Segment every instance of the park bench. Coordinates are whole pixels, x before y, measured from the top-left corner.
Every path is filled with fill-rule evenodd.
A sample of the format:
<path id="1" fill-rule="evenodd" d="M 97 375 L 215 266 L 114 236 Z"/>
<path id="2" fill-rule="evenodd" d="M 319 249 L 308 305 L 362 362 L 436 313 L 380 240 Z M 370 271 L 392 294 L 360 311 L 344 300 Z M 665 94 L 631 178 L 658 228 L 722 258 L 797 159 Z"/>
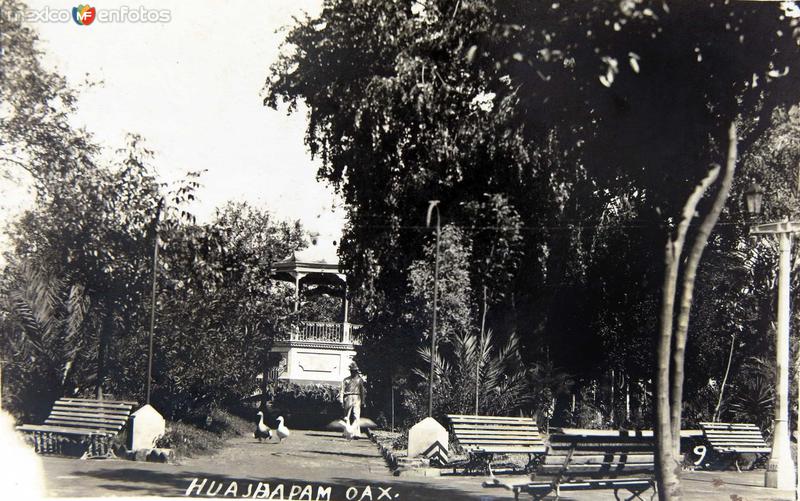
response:
<path id="1" fill-rule="evenodd" d="M 536 461 L 541 458 L 546 451 L 546 447 L 534 419 L 526 417 L 516 417 L 457 415 L 448 415 L 453 433 L 458 444 L 468 455 L 467 461 L 462 465 L 453 464 L 454 469 L 458 466 L 465 466 L 464 474 L 472 471 L 484 473 L 493 476 L 491 463 L 496 454 L 528 454 L 528 462 L 525 467 L 526 471 L 535 466 Z"/>
<path id="2" fill-rule="evenodd" d="M 652 434 L 630 431 L 598 430 L 564 430 L 559 433 L 551 434 L 546 456 L 536 469 L 529 482 L 521 484 L 503 484 L 495 478 L 490 482 L 484 482 L 484 487 L 504 487 L 513 491 L 516 500 L 522 492 L 530 493 L 534 499 L 541 499 L 553 493 L 557 499 L 565 491 L 610 489 L 614 491 L 614 496 L 618 501 L 620 491 L 627 491 L 631 494 L 626 500 L 641 499 L 642 494 L 652 488 L 655 497 L 656 489 L 654 456 L 655 444 Z"/>
<path id="3" fill-rule="evenodd" d="M 764 458 L 770 454 L 771 448 L 765 441 L 760 429 L 755 424 L 738 423 L 700 422 L 703 433 L 703 439 L 706 444 L 695 448 L 695 452 L 700 458 L 694 463 L 699 466 L 704 463 L 708 450 L 703 448 L 707 445 L 715 453 L 723 457 L 729 457 L 740 472 L 739 460 L 742 454 L 751 453 L 759 457 Z"/>
<path id="4" fill-rule="evenodd" d="M 110 440 L 120 432 L 128 421 L 136 402 L 71 398 L 61 398 L 55 402 L 49 416 L 42 425 L 25 424 L 17 427 L 19 431 L 29 434 L 32 438 L 36 452 L 42 454 L 56 454 L 67 455 L 80 454 L 82 458 L 111 457 Z"/>

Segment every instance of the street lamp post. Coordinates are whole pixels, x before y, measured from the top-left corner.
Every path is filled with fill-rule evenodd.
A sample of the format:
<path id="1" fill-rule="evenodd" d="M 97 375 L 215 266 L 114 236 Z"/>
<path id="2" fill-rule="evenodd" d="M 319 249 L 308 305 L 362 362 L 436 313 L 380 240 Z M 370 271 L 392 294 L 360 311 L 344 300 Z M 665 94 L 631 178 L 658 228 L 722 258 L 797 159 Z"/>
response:
<path id="1" fill-rule="evenodd" d="M 751 233 L 757 235 L 776 235 L 779 242 L 778 289 L 778 301 L 776 343 L 776 369 L 777 373 L 776 396 L 771 452 L 767 465 L 765 477 L 765 486 L 775 488 L 789 490 L 797 487 L 794 465 L 792 460 L 788 421 L 789 413 L 788 405 L 789 393 L 789 346 L 790 306 L 790 262 L 792 235 L 800 231 L 800 222 L 782 221 L 754 225 L 751 229 Z M 751 183 L 746 192 L 748 211 L 752 214 L 760 213 L 763 190 L 757 183 Z"/>
<path id="2" fill-rule="evenodd" d="M 433 209 L 436 209 L 436 233 L 435 256 L 433 308 L 432 321 L 430 364 L 429 388 L 428 416 L 432 418 L 433 410 L 433 392 L 435 369 L 436 341 L 437 325 L 437 309 L 438 287 L 439 258 L 440 240 L 440 214 L 438 204 L 439 200 L 431 200 L 429 204 L 426 221 L 427 226 L 430 226 L 432 213 Z"/>
<path id="3" fill-rule="evenodd" d="M 158 254 L 159 246 L 159 236 L 158 227 L 163 206 L 164 198 L 162 197 L 159 201 L 154 222 L 154 244 L 153 257 L 152 280 L 150 321 L 149 326 L 148 353 L 146 391 L 146 404 L 150 405 L 151 396 L 153 353 L 153 345 L 155 318 L 157 283 Z"/>

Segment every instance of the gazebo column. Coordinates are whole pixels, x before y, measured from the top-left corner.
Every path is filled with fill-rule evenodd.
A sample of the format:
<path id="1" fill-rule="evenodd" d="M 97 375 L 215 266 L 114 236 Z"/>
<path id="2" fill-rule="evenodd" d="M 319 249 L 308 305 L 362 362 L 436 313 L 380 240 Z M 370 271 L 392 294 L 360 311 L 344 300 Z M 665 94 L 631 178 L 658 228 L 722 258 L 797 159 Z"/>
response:
<path id="1" fill-rule="evenodd" d="M 295 280 L 295 298 L 294 311 L 296 314 L 299 310 L 300 300 L 300 280 L 307 275 L 304 273 L 298 273 L 296 272 L 291 274 Z"/>
<path id="2" fill-rule="evenodd" d="M 342 327 L 342 333 L 341 342 L 346 343 L 350 343 L 350 333 L 348 329 L 349 306 L 348 295 L 348 289 L 347 278 L 345 274 L 337 273 L 336 276 L 342 281 L 344 285 L 343 300 L 344 317 Z"/>
<path id="3" fill-rule="evenodd" d="M 345 283 L 344 298 L 344 323 L 346 324 L 348 323 L 349 313 L 348 289 L 347 283 Z"/>

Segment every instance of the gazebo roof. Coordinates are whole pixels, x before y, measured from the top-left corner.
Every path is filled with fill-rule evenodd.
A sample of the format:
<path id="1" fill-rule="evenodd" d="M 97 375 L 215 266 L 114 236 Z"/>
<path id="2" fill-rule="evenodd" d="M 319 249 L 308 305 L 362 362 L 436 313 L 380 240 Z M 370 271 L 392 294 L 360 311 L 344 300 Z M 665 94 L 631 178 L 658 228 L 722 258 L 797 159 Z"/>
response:
<path id="1" fill-rule="evenodd" d="M 302 250 L 293 252 L 288 258 L 274 264 L 274 275 L 276 279 L 294 281 L 296 276 L 319 275 L 335 275 L 342 280 L 346 280 L 346 276 L 340 270 L 335 242 L 321 238 L 317 235 L 311 235 L 311 245 Z"/>

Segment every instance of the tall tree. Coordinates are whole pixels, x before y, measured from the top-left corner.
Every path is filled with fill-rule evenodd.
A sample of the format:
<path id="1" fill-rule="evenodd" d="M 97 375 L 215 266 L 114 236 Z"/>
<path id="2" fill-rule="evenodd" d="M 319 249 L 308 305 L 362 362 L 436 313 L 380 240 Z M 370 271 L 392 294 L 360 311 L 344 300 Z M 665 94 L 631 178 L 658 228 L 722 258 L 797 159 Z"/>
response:
<path id="1" fill-rule="evenodd" d="M 560 262 L 559 279 L 571 276 L 569 260 L 553 260 L 549 254 L 571 239 L 557 238 L 550 226 L 559 210 L 596 223 L 608 201 L 638 189 L 650 224 L 660 225 L 669 242 L 662 322 L 662 361 L 670 359 L 674 345 L 679 355 L 661 371 L 660 479 L 662 499 L 680 499 L 672 430 L 678 425 L 682 364 L 680 353 L 688 322 L 693 277 L 706 241 L 729 190 L 735 159 L 727 158 L 730 144 L 746 152 L 768 124 L 773 108 L 797 100 L 797 23 L 776 6 L 741 2 L 574 1 L 551 3 L 472 1 L 381 2 L 329 1 L 318 18 L 302 20 L 288 35 L 290 50 L 273 69 L 266 102 L 275 107 L 282 98 L 292 104 L 302 99 L 309 107 L 308 144 L 324 160 L 320 174 L 339 187 L 352 208 L 345 242 L 349 247 L 347 259 L 362 276 L 375 269 L 385 297 L 405 293 L 398 276 L 420 247 L 418 236 L 405 230 L 418 217 L 427 197 L 450 202 L 475 200 L 477 189 L 508 193 L 527 224 L 543 232 L 527 240 L 525 260 L 542 265 L 531 279 L 538 280 Z M 688 225 L 694 211 L 681 213 L 696 185 L 713 191 L 707 199 L 702 188 L 691 200 L 705 218 L 699 232 Z M 690 265 L 680 269 L 681 241 L 687 238 Z M 712 163 L 724 166 L 719 183 L 711 186 Z M 679 315 L 677 340 L 673 346 L 672 315 Z M 548 149 L 553 131 L 560 140 L 554 153 Z M 682 308 L 677 312 L 669 305 L 680 292 Z M 739 124 L 735 138 L 728 132 L 734 122 Z M 574 177 L 576 163 L 585 178 Z"/>

